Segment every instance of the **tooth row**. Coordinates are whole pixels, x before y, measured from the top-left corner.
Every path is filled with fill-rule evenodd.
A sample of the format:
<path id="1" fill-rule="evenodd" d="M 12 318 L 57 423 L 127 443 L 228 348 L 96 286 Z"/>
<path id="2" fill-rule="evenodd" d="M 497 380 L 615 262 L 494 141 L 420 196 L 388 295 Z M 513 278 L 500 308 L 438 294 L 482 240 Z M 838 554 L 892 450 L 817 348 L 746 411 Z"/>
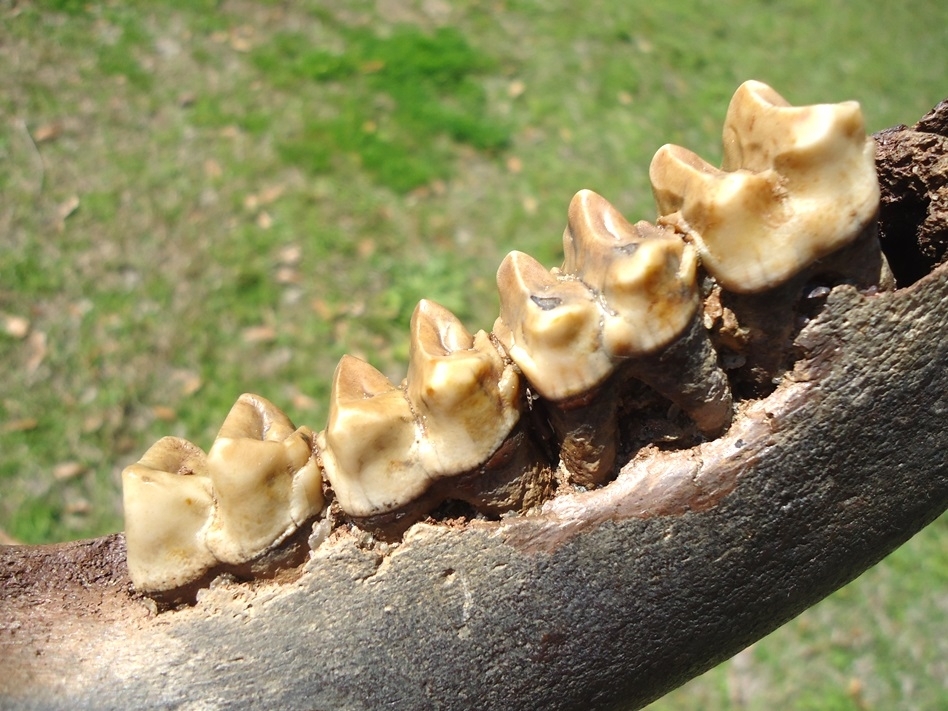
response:
<path id="1" fill-rule="evenodd" d="M 122 471 L 129 573 L 137 588 L 154 592 L 176 589 L 220 566 L 237 566 L 253 560 L 293 533 L 301 525 L 318 514 L 323 507 L 322 472 L 314 454 L 312 431 L 304 427 L 296 429 L 284 413 L 262 397 L 245 394 L 233 406 L 208 454 L 188 441 L 166 436 L 150 448 L 138 462 Z"/>
<path id="2" fill-rule="evenodd" d="M 689 416 L 704 437 L 716 436 L 729 425 L 733 408 L 731 382 L 720 365 L 717 346 L 748 360 L 742 369 L 767 382 L 778 376 L 803 282 L 831 263 L 845 275 L 856 269 L 847 245 L 858 244 L 859 282 L 880 283 L 885 264 L 870 226 L 879 201 L 871 144 L 856 102 L 795 108 L 763 83 L 747 82 L 738 89 L 728 109 L 724 132 L 724 168 L 716 169 L 683 147 L 662 146 L 651 163 L 650 175 L 659 212 L 657 224 L 630 222 L 592 190 L 579 191 L 569 206 L 562 267 L 549 270 L 525 253 L 511 252 L 496 274 L 502 309 L 491 333 L 470 333 L 452 313 L 431 301 L 420 301 L 413 315 L 407 378 L 397 385 L 365 361 L 344 355 L 333 376 L 328 425 L 318 435 L 294 425 L 268 401 L 244 394 L 235 405 L 208 454 L 181 439 L 163 438 L 123 473 L 129 566 L 136 587 L 153 592 L 183 586 L 222 567 L 241 565 L 272 549 L 323 508 L 323 474 L 342 512 L 361 525 L 387 531 L 402 530 L 448 499 L 460 499 L 487 514 L 526 510 L 548 498 L 557 484 L 597 487 L 614 474 L 619 436 L 617 409 L 621 396 L 641 382 Z"/>

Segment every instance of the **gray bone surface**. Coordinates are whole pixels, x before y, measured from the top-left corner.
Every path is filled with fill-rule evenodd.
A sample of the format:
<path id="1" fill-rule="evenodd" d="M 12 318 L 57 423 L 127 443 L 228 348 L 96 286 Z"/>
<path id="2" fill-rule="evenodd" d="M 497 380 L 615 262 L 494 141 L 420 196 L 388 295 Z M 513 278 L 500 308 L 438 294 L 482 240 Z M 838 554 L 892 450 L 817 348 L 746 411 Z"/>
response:
<path id="1" fill-rule="evenodd" d="M 555 497 L 536 515 L 460 524 L 416 524 L 394 550 L 383 555 L 356 534 L 340 528 L 317 549 L 303 571 L 272 581 L 217 583 L 192 607 L 156 614 L 148 601 L 129 592 L 122 535 L 56 546 L 0 548 L 0 708 L 49 709 L 165 708 L 410 709 L 570 709 L 637 708 L 736 653 L 873 565 L 948 508 L 948 268 L 942 266 L 905 289 L 867 296 L 845 286 L 834 289 L 822 311 L 797 337 L 804 356 L 773 394 L 744 404 L 725 436 L 680 452 L 645 448 L 625 464 L 617 480 L 598 490 Z"/>

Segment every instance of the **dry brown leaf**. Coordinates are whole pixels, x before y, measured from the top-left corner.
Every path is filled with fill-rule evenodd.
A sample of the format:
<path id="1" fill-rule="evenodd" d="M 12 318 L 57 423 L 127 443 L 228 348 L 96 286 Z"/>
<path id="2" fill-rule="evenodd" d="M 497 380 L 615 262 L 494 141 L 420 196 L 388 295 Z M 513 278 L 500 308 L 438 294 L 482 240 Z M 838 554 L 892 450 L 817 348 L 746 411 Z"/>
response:
<path id="1" fill-rule="evenodd" d="M 0 428 L 4 432 L 8 433 L 13 432 L 21 432 L 35 430 L 38 426 L 38 420 L 32 417 L 29 417 L 5 422 Z"/>
<path id="2" fill-rule="evenodd" d="M 261 325 L 245 328 L 242 332 L 242 337 L 245 343 L 266 343 L 273 342 L 277 337 L 277 333 L 276 329 L 268 325 Z"/>
<path id="3" fill-rule="evenodd" d="M 3 329 L 6 334 L 16 339 L 20 340 L 26 337 L 30 330 L 30 321 L 23 317 L 12 315 L 2 315 L 0 318 L 3 324 Z"/>
<path id="4" fill-rule="evenodd" d="M 64 125 L 62 121 L 52 121 L 36 128 L 33 133 L 33 140 L 38 144 L 55 140 L 63 133 Z"/>
<path id="5" fill-rule="evenodd" d="M 177 411 L 170 407 L 161 405 L 156 405 L 152 407 L 152 412 L 156 419 L 166 422 L 171 422 L 177 419 Z"/>
<path id="6" fill-rule="evenodd" d="M 55 465 L 53 469 L 53 476 L 57 481 L 61 481 L 75 478 L 83 474 L 88 471 L 88 467 L 81 462 L 73 461 L 66 461 Z"/>
<path id="7" fill-rule="evenodd" d="M 28 337 L 27 342 L 30 348 L 30 354 L 26 363 L 26 368 L 28 373 L 32 373 L 36 371 L 42 363 L 46 356 L 47 352 L 47 338 L 45 333 L 38 331 L 33 331 Z"/>

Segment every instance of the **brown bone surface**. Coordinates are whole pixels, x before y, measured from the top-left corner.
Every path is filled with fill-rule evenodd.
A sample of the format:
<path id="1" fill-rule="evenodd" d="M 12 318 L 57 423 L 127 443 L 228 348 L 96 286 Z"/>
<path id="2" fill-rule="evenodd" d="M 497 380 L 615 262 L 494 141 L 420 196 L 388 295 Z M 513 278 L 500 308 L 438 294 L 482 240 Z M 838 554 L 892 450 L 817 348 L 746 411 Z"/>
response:
<path id="1" fill-rule="evenodd" d="M 191 607 L 156 614 L 146 599 L 130 594 L 121 536 L 42 547 L 0 547 L 0 707 L 39 708 L 536 709 L 638 708 L 771 631 L 881 559 L 948 508 L 948 267 L 931 265 L 930 273 L 897 291 L 866 296 L 847 286 L 837 287 L 796 339 L 802 357 L 773 393 L 763 400 L 744 402 L 726 435 L 691 449 L 670 452 L 647 448 L 625 463 L 617 480 L 598 490 L 555 497 L 538 514 L 455 526 L 418 524 L 386 555 L 343 527 L 321 544 L 306 567 L 285 578 L 248 584 L 217 582 Z M 904 189 L 897 172 L 882 164 L 883 202 L 896 206 Z M 917 234 L 885 224 L 881 228 L 891 250 L 913 250 Z M 925 180 L 944 189 L 946 173 L 928 170 Z"/>

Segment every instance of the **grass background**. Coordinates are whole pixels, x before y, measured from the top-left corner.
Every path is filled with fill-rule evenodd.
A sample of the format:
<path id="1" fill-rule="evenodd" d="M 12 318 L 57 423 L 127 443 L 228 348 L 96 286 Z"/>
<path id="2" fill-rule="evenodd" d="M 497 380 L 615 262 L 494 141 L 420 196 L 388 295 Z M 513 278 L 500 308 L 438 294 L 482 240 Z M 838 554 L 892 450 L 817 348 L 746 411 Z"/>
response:
<path id="1" fill-rule="evenodd" d="M 560 237 L 570 196 L 584 186 L 602 193 L 632 220 L 655 218 L 646 170 L 653 152 L 664 142 L 679 143 L 717 163 L 723 114 L 733 90 L 746 78 L 766 80 L 795 104 L 859 99 L 871 130 L 914 120 L 947 95 L 948 6 L 943 3 L 747 2 L 449 2 L 442 0 L 355 2 L 0 2 L 0 448 L 0 531 L 32 544 L 95 535 L 121 529 L 120 471 L 163 434 L 183 436 L 206 448 L 237 395 L 248 390 L 271 398 L 299 424 L 322 427 L 332 369 L 345 351 L 366 358 L 397 382 L 404 376 L 408 318 L 418 298 L 432 298 L 453 310 L 471 329 L 490 328 L 498 310 L 492 275 L 507 250 L 526 250 L 551 267 L 562 258 Z M 944 517 L 881 565 L 757 645 L 655 704 L 653 709 L 942 709 L 948 707 L 948 524 Z"/>

